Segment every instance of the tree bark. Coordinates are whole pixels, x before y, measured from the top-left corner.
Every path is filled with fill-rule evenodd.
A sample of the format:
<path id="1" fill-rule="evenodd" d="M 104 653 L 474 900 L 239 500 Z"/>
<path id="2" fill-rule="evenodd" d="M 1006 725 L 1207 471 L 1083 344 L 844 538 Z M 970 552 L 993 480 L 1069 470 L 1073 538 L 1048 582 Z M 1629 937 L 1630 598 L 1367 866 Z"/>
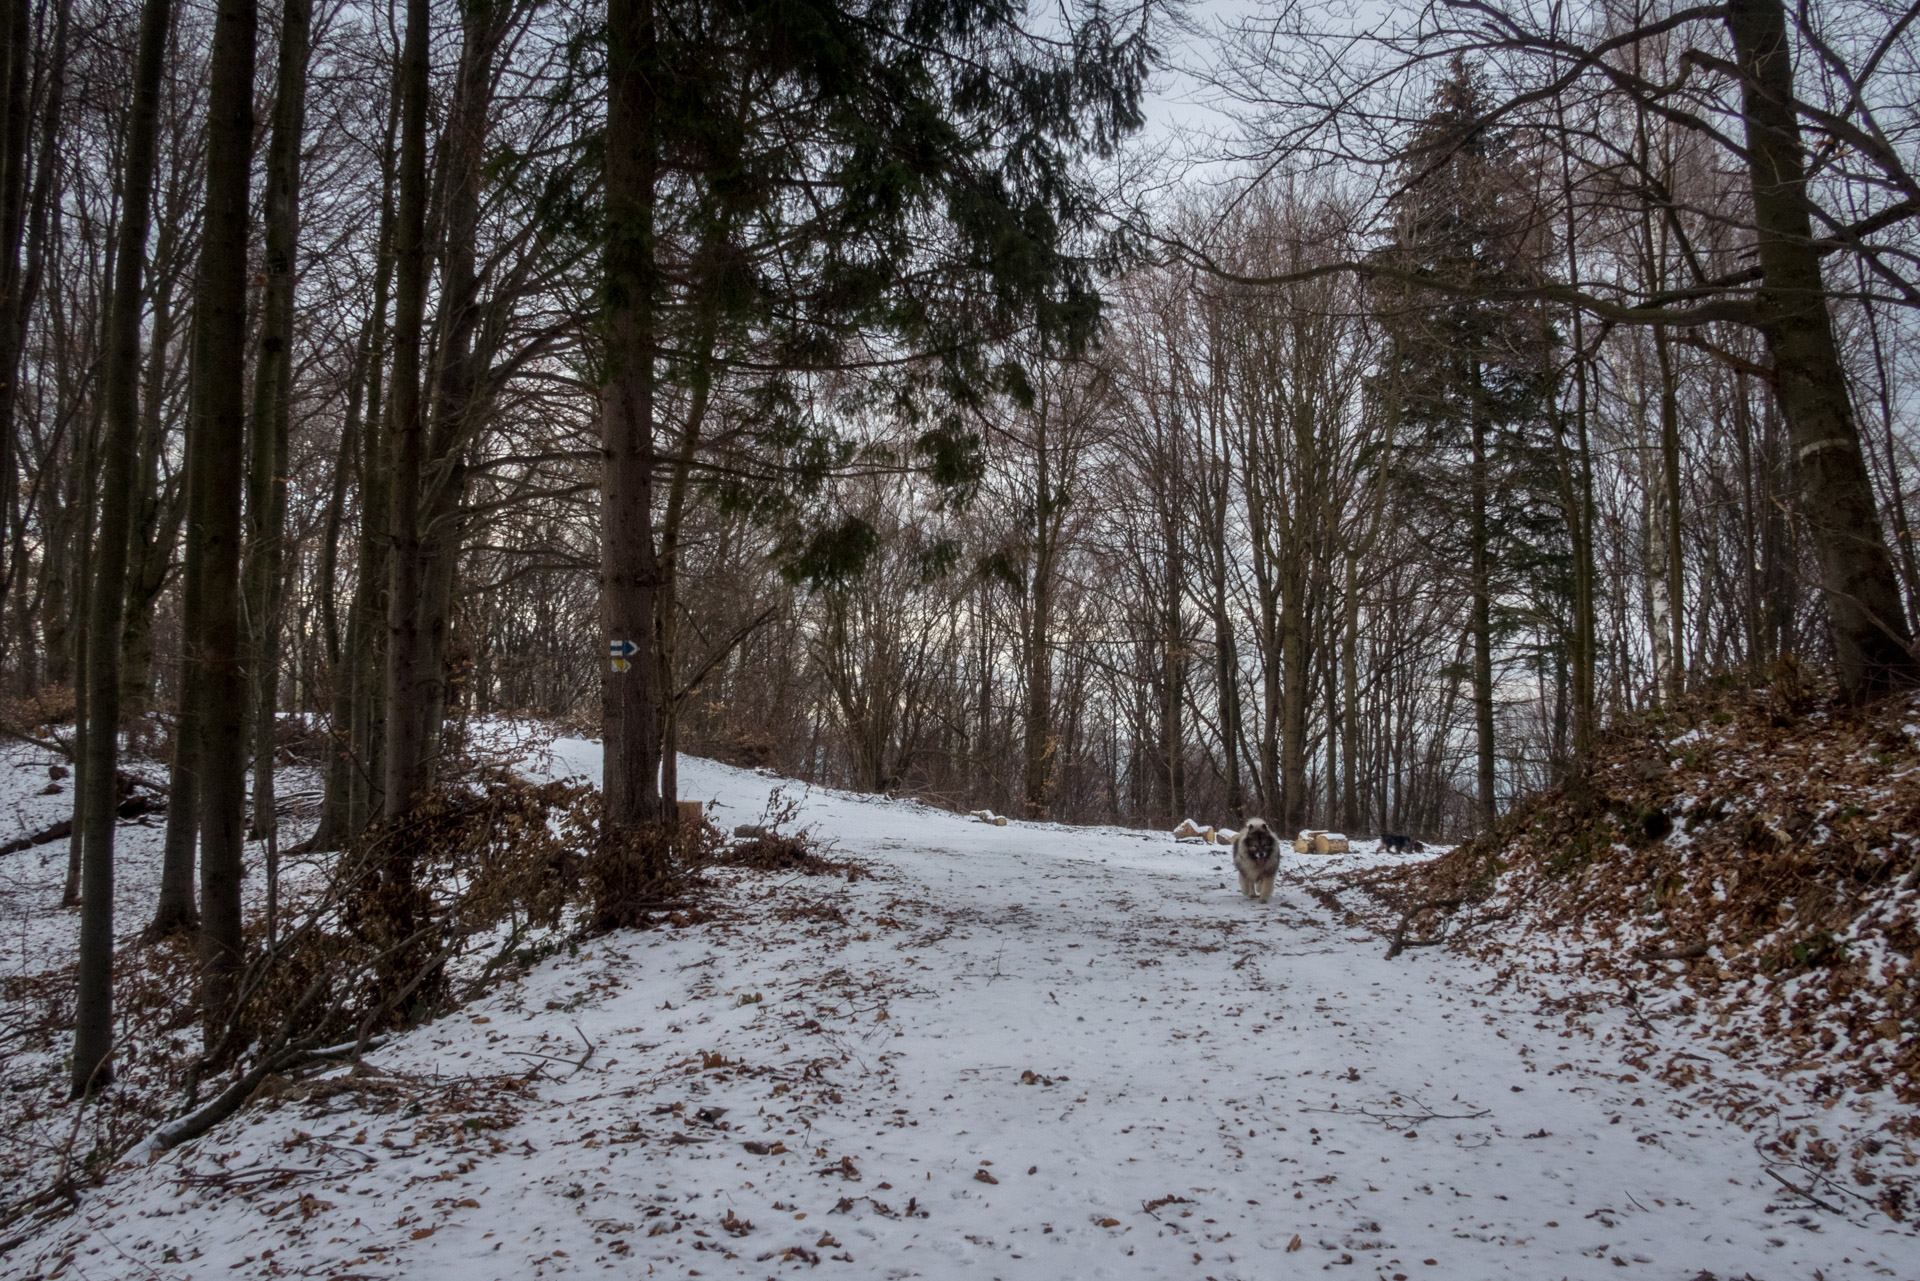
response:
<path id="1" fill-rule="evenodd" d="M 652 525 L 655 394 L 655 308 L 658 285 L 654 220 L 657 170 L 657 38 L 652 0 L 608 0 L 608 109 L 605 162 L 606 248 L 605 381 L 601 390 L 602 440 L 602 611 L 607 643 L 632 645 L 629 655 L 603 668 L 604 794 L 610 831 L 629 832 L 660 823 L 664 816 L 660 788 L 660 691 L 656 615 L 658 575 Z"/>
<path id="2" fill-rule="evenodd" d="M 1776 391 L 1798 467 L 1807 519 L 1820 569 L 1843 697 L 1856 702 L 1920 683 L 1920 673 L 1860 442 L 1845 373 L 1838 352 L 1812 229 L 1804 148 L 1794 101 L 1792 57 L 1782 0 L 1729 0 L 1725 19 L 1742 71 L 1742 99 L 1762 282 L 1758 294 L 1760 328 L 1773 360 Z"/>
<path id="3" fill-rule="evenodd" d="M 168 806 L 163 846 L 161 879 L 155 912 L 145 934 L 151 939 L 197 929 L 199 921 L 195 892 L 196 852 L 199 812 L 197 780 L 199 776 L 199 665 L 185 654 L 173 733 Z M 164 385 L 164 372 L 149 364 L 148 439 L 143 442 L 143 474 L 157 474 L 158 456 L 165 444 L 159 401 Z M 129 602 L 128 624 L 150 625 L 152 598 L 164 581 L 166 547 L 151 544 L 143 550 L 143 574 L 138 589 L 152 588 L 147 601 Z M 183 617 L 197 617 L 204 595 L 198 559 L 189 558 L 180 597 Z M 190 496 L 184 483 L 166 519 L 165 545 L 173 542 Z M 198 367 L 197 338 L 189 343 L 188 381 L 191 388 Z M 154 343 L 149 362 L 161 360 L 161 314 L 156 310 Z M 191 476 L 196 445 L 192 432 L 188 434 L 185 471 Z M 157 557 L 161 563 L 157 570 L 151 562 Z"/>
<path id="4" fill-rule="evenodd" d="M 223 1026 L 243 953 L 240 884 L 244 844 L 247 692 L 239 587 L 246 409 L 242 380 L 233 375 L 245 361 L 250 223 L 249 184 L 254 121 L 252 105 L 257 17 L 254 0 L 220 0 L 215 20 L 209 84 L 205 203 L 194 321 L 197 344 L 187 551 L 189 572 L 198 566 L 202 592 L 198 611 L 183 618 L 183 644 L 197 670 L 201 912 L 200 952 L 204 987 L 203 1010 L 210 1038 Z"/>
<path id="5" fill-rule="evenodd" d="M 425 569 L 420 526 L 425 444 L 421 360 L 427 269 L 426 222 L 426 121 L 428 90 L 428 0 L 408 0 L 401 73 L 402 91 L 398 211 L 395 232 L 396 305 L 391 383 L 391 462 L 388 630 L 385 676 L 386 717 L 384 807 L 388 819 L 405 817 L 419 800 L 428 778 L 428 723 L 432 694 L 427 666 L 428 648 L 421 624 Z"/>

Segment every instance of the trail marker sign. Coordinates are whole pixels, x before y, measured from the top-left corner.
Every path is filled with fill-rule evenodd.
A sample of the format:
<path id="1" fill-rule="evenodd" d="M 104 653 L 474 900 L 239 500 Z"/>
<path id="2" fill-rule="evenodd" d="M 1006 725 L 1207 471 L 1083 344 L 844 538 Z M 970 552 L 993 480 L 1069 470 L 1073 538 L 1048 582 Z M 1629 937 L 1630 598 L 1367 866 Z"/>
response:
<path id="1" fill-rule="evenodd" d="M 616 673 L 624 673 L 631 669 L 631 664 L 629 660 L 622 658 L 615 658 L 611 660 L 612 670 Z"/>
<path id="2" fill-rule="evenodd" d="M 630 658 L 637 652 L 638 646 L 631 640 L 614 639 L 609 642 L 610 656 L 616 659 L 625 659 Z"/>

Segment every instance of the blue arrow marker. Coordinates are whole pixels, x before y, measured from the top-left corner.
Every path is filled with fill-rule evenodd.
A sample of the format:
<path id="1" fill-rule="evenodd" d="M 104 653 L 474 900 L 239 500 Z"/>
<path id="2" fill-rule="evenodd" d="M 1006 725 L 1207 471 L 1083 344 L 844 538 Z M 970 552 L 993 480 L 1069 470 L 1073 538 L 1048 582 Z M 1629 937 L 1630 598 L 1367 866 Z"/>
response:
<path id="1" fill-rule="evenodd" d="M 616 658 L 628 658 L 637 652 L 638 646 L 630 640 L 610 640 L 609 645 L 610 656 Z"/>

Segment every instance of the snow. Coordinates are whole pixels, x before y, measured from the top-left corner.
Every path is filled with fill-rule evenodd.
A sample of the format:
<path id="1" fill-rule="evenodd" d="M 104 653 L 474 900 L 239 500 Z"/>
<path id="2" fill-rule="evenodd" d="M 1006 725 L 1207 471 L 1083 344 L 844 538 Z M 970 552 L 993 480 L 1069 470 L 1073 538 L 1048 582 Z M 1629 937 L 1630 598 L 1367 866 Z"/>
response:
<path id="1" fill-rule="evenodd" d="M 195 1143 L 115 1174 L 0 1260 L 0 1277 L 402 1277 L 419 1281 L 597 1274 L 758 1278 L 795 1272 L 874 1278 L 1262 1278 L 1351 1265 L 1355 1278 L 1920 1276 L 1920 1241 L 1884 1216 L 1818 1211 L 1768 1177 L 1751 1134 L 1619 1060 L 1620 1009 L 1544 1016 L 1539 999 L 1438 948 L 1385 961 L 1383 940 L 1310 891 L 1384 856 L 1365 845 L 1338 856 L 1284 854 L 1280 893 L 1264 907 L 1237 894 L 1226 849 L 1179 845 L 1168 834 L 1013 822 L 1001 828 L 900 800 L 811 791 L 796 822 L 863 871 L 856 880 L 727 872 L 716 920 L 588 940 L 473 1005 L 386 1044 L 353 1076 L 344 1068 L 248 1110 Z M 73 918 L 54 914 L 63 842 L 4 860 L 9 974 L 35 970 Z M 758 819 L 779 779 L 687 757 L 681 783 L 723 830 Z M 158 828 L 125 827 L 121 928 L 132 933 L 155 872 Z M 597 745 L 566 739 L 527 745 L 523 769 L 597 776 Z"/>

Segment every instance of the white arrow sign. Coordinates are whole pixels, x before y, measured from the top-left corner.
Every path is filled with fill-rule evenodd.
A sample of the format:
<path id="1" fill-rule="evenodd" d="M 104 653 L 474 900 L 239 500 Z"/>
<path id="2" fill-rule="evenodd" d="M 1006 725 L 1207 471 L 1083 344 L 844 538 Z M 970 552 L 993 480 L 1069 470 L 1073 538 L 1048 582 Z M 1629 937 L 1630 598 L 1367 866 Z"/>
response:
<path id="1" fill-rule="evenodd" d="M 628 658 L 637 652 L 638 647 L 633 641 L 616 639 L 609 642 L 610 656 L 614 658 Z"/>

